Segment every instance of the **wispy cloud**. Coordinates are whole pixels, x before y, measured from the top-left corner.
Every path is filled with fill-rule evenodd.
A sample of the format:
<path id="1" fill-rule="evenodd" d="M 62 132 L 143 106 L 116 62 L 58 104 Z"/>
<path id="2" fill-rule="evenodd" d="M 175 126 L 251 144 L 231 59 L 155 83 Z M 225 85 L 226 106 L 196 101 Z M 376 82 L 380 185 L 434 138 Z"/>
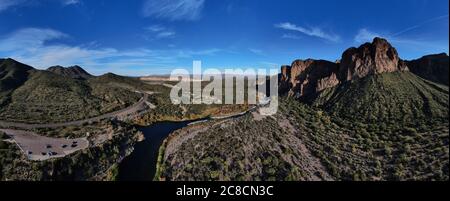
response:
<path id="1" fill-rule="evenodd" d="M 151 32 L 157 32 L 164 31 L 166 28 L 160 25 L 152 25 L 150 26 L 149 26 L 145 28 L 144 29 Z"/>
<path id="2" fill-rule="evenodd" d="M 263 55 L 264 54 L 263 51 L 264 50 L 252 48 L 249 48 L 249 51 L 255 54 L 259 55 Z"/>
<path id="3" fill-rule="evenodd" d="M 74 5 L 82 3 L 81 2 L 81 0 L 61 0 L 64 6 L 65 4 L 66 6 L 69 5 Z"/>
<path id="4" fill-rule="evenodd" d="M 392 42 L 408 44 L 415 45 L 426 46 L 432 44 L 428 41 L 429 42 L 422 42 L 421 40 L 417 39 L 412 40 L 401 36 L 402 35 L 406 33 L 420 28 L 430 23 L 449 18 L 449 14 L 445 14 L 447 15 L 444 15 L 429 19 L 412 26 L 408 27 L 396 32 L 392 33 L 384 33 L 370 30 L 366 28 L 364 28 L 360 29 L 354 38 L 355 43 L 362 43 L 366 42 L 371 41 L 376 37 L 380 37 L 385 38 Z"/>
<path id="5" fill-rule="evenodd" d="M 444 15 L 429 19 L 425 21 L 421 22 L 417 24 L 406 28 L 391 35 L 394 36 L 398 36 L 408 32 L 419 28 L 430 23 L 449 18 L 449 15 L 447 14 L 445 15 Z"/>
<path id="6" fill-rule="evenodd" d="M 171 31 L 165 31 L 163 32 L 159 32 L 156 36 L 156 38 L 170 38 L 175 36 L 176 34 L 175 32 Z"/>
<path id="7" fill-rule="evenodd" d="M 340 42 L 341 40 L 340 36 L 331 33 L 327 33 L 321 29 L 317 27 L 313 27 L 307 28 L 299 26 L 296 25 L 288 22 L 286 22 L 284 23 L 276 24 L 275 27 L 278 28 L 291 31 L 296 31 L 304 34 L 310 36 L 321 38 L 329 41 L 336 42 Z"/>
<path id="8" fill-rule="evenodd" d="M 26 28 L 14 32 L 6 36 L 0 37 L 0 57 L 10 57 L 39 68 L 45 68 L 55 65 L 73 65 L 77 64 L 87 67 L 87 69 L 95 74 L 110 72 L 120 73 L 130 75 L 138 68 L 143 72 L 152 73 L 156 68 L 167 67 L 173 67 L 183 59 L 190 59 L 199 56 L 212 56 L 223 50 L 214 48 L 201 50 L 179 49 L 171 49 L 167 50 L 139 48 L 121 50 L 107 47 L 100 47 L 95 44 L 78 45 L 74 46 L 63 44 L 62 41 L 70 36 L 59 31 L 50 29 Z"/>
<path id="9" fill-rule="evenodd" d="M 374 32 L 367 30 L 369 29 L 363 28 L 361 29 L 360 29 L 354 38 L 354 41 L 357 43 L 363 43 L 371 41 L 376 37 L 386 37 L 381 34 Z"/>
<path id="10" fill-rule="evenodd" d="M 9 8 L 14 6 L 19 5 L 24 2 L 26 1 L 24 0 L 0 0 L 0 12 L 1 12 Z"/>
<path id="11" fill-rule="evenodd" d="M 25 28 L 17 31 L 4 37 L 0 38 L 0 50 L 5 51 L 11 51 L 20 49 L 24 48 L 26 50 L 32 51 L 38 47 L 43 46 L 46 41 L 49 41 L 64 38 L 69 36 L 59 31 L 49 29 Z"/>
<path id="12" fill-rule="evenodd" d="M 171 38 L 175 37 L 176 33 L 176 32 L 171 29 L 161 25 L 153 25 L 143 28 L 148 32 L 146 36 L 144 37 L 148 40 L 160 39 L 167 38 Z M 151 36 L 148 36 L 149 35 Z"/>
<path id="13" fill-rule="evenodd" d="M 362 28 L 364 29 L 360 29 L 354 38 L 354 42 L 358 44 L 359 44 L 367 42 L 371 42 L 375 37 L 379 37 L 387 39 L 388 41 L 392 43 L 396 46 L 399 46 L 405 48 L 411 49 L 411 48 L 424 50 L 425 49 L 430 49 L 435 51 L 438 49 L 447 49 L 448 52 L 448 46 L 442 44 L 442 41 L 436 41 L 420 39 L 418 38 L 412 39 L 401 37 L 397 36 L 399 35 L 394 35 L 386 33 L 381 33 L 369 30 L 366 28 Z"/>
<path id="14" fill-rule="evenodd" d="M 153 17 L 163 19 L 174 20 L 172 21 L 179 20 L 195 20 L 199 19 L 204 6 L 205 0 L 146 0 L 143 7 L 143 15 L 146 17 Z"/>
<path id="15" fill-rule="evenodd" d="M 285 33 L 287 34 L 283 34 L 281 37 L 281 38 L 288 39 L 293 39 L 298 40 L 296 39 L 301 39 L 302 37 L 298 35 L 289 33 Z"/>
<path id="16" fill-rule="evenodd" d="M 9 8 L 11 8 L 19 6 L 23 6 L 38 5 L 35 0 L 0 0 L 0 12 L 7 10 Z M 80 0 L 50 0 L 53 2 L 60 3 L 64 6 L 75 5 L 81 4 L 83 2 Z"/>

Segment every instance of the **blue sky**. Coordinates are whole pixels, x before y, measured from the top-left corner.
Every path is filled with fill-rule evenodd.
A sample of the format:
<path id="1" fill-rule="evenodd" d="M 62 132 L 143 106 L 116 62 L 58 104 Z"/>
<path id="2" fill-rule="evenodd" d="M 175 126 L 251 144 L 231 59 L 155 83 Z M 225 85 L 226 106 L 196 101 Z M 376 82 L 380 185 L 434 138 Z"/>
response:
<path id="1" fill-rule="evenodd" d="M 403 59 L 412 59 L 427 54 L 448 52 L 449 28 L 449 0 L 344 0 L 340 1 L 330 0 L 301 1 L 297 0 L 126 0 L 0 0 L 0 57 L 10 57 L 39 68 L 46 68 L 53 65 L 81 65 L 90 72 L 97 75 L 109 72 L 128 75 L 167 74 L 174 68 L 184 67 L 190 69 L 193 60 L 201 60 L 204 67 L 227 68 L 276 68 L 284 64 L 290 64 L 293 60 L 310 58 L 332 60 L 340 59 L 342 53 L 346 48 L 370 41 L 376 36 L 386 37 L 396 48 Z"/>

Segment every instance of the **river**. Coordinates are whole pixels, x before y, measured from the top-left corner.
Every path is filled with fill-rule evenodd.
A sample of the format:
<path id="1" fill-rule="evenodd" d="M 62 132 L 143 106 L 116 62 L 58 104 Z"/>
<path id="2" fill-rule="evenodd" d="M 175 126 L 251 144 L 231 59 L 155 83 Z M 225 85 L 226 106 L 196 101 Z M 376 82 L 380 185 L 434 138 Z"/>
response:
<path id="1" fill-rule="evenodd" d="M 160 146 L 167 136 L 174 131 L 187 126 L 191 123 L 203 122 L 215 119 L 229 119 L 243 116 L 248 113 L 256 110 L 258 107 L 254 107 L 244 112 L 228 116 L 207 118 L 190 121 L 178 122 L 160 122 L 150 126 L 137 128 L 145 135 L 145 140 L 136 144 L 133 152 L 120 163 L 119 168 L 118 181 L 152 181 L 156 171 L 157 158 Z"/>
<path id="2" fill-rule="evenodd" d="M 119 168 L 119 173 L 118 177 L 119 181 L 152 181 L 156 170 L 156 166 L 158 153 L 160 147 L 162 143 L 167 136 L 174 131 L 182 128 L 186 126 L 193 121 L 187 121 L 183 122 L 162 122 L 146 127 L 141 127 L 137 128 L 145 135 L 145 140 L 135 145 L 133 153 L 127 157 L 120 163 Z"/>

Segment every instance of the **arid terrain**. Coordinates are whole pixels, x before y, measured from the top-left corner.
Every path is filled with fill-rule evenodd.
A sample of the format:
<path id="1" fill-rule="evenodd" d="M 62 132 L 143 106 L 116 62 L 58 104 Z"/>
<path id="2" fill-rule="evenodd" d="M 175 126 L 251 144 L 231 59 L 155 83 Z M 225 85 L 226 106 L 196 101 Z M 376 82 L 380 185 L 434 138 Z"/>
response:
<path id="1" fill-rule="evenodd" d="M 280 101 L 281 105 L 278 113 L 272 116 L 266 117 L 254 113 L 227 120 L 200 124 L 174 132 L 166 141 L 160 154 L 159 169 L 155 179 L 162 180 L 282 180 L 448 180 L 449 147 L 448 106 L 449 96 L 448 85 L 437 84 L 441 78 L 426 80 L 435 77 L 412 74 L 423 69 L 438 72 L 443 68 L 448 68 L 448 57 L 445 53 L 437 56 L 427 56 L 415 61 L 404 61 L 400 59 L 395 48 L 386 40 L 376 37 L 372 43 L 366 43 L 357 48 L 351 48 L 345 51 L 340 62 L 330 62 L 322 60 L 296 60 L 289 66 L 282 66 L 280 77 Z"/>
<path id="2" fill-rule="evenodd" d="M 93 76 L 78 66 L 65 68 L 60 66 L 51 67 L 47 70 L 39 70 L 11 59 L 0 59 L 0 168 L 0 180 L 116 180 L 121 162 L 132 153 L 136 144 L 146 139 L 139 129 L 167 121 L 176 122 L 197 120 L 169 134 L 160 146 L 156 164 L 155 180 L 212 180 L 231 181 L 278 180 L 282 181 L 381 180 L 448 180 L 449 171 L 448 78 L 441 73 L 448 72 L 448 58 L 446 54 L 433 55 L 410 61 L 402 60 L 393 46 L 386 39 L 376 38 L 371 42 L 345 51 L 338 62 L 311 59 L 294 61 L 291 65 L 282 66 L 279 76 L 279 111 L 268 117 L 257 112 L 265 105 L 230 105 L 220 104 L 206 105 L 172 104 L 169 95 L 176 82 L 164 76 L 148 76 L 141 78 L 125 77 L 109 73 L 101 76 Z M 206 86 L 209 82 L 202 82 L 202 87 Z"/>

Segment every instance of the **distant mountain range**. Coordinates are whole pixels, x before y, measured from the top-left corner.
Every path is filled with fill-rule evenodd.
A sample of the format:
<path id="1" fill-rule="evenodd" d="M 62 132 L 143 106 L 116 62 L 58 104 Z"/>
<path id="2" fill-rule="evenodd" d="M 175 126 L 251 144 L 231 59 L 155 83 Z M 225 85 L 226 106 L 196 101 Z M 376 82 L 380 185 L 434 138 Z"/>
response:
<path id="1" fill-rule="evenodd" d="M 134 103 L 142 96 L 133 92 L 135 88 L 143 86 L 137 78 L 124 77 L 112 74 L 107 74 L 100 76 L 92 76 L 79 66 L 75 66 L 67 68 L 59 66 L 51 67 L 47 70 L 39 70 L 11 59 L 0 59 L 0 120 L 38 123 L 67 121 L 87 118 L 119 109 Z"/>

